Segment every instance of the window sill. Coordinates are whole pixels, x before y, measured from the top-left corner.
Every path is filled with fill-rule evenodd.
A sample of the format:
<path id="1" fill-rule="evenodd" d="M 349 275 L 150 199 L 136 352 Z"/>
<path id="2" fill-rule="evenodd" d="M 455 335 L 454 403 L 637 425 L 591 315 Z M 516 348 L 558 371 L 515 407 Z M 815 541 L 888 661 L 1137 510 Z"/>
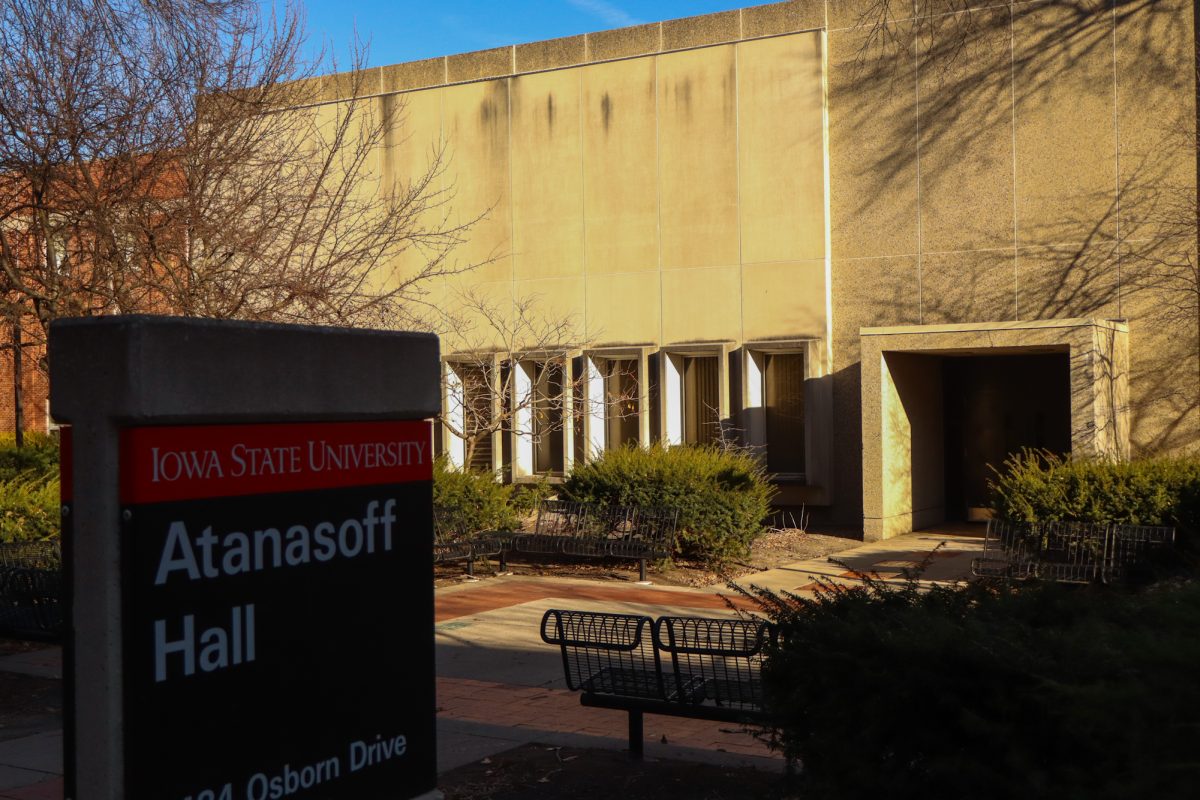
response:
<path id="1" fill-rule="evenodd" d="M 514 484 L 535 484 L 540 482 L 544 482 L 553 485 L 559 485 L 565 482 L 565 477 L 561 475 L 547 474 L 536 474 L 514 477 L 511 482 Z"/>

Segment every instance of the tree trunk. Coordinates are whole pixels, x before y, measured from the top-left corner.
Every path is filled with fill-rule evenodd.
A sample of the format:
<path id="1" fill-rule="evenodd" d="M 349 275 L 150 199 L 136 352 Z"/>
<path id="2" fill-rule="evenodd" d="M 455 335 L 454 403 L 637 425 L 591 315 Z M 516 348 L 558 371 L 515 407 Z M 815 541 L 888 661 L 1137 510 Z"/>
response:
<path id="1" fill-rule="evenodd" d="M 15 445 L 18 449 L 22 448 L 24 443 L 23 435 L 24 425 L 23 400 L 23 365 L 22 361 L 23 349 L 20 318 L 12 321 L 13 376 L 14 425 Z"/>

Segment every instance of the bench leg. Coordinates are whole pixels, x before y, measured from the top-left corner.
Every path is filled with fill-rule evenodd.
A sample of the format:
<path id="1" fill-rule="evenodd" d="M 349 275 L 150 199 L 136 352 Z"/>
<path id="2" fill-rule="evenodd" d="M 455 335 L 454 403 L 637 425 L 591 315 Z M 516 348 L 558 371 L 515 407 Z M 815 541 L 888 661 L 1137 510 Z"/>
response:
<path id="1" fill-rule="evenodd" d="M 629 750 L 631 758 L 641 760 L 644 754 L 643 727 L 643 712 L 639 710 L 630 710 L 628 713 L 629 718 L 628 722 L 629 736 Z"/>

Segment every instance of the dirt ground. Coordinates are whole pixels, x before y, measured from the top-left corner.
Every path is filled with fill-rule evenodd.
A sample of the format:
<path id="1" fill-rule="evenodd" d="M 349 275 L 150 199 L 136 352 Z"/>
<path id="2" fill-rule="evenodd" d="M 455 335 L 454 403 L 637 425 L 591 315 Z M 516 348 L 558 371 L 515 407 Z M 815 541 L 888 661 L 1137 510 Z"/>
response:
<path id="1" fill-rule="evenodd" d="M 61 681 L 4 672 L 0 672 L 0 740 L 4 730 L 24 723 L 30 718 L 61 713 L 62 703 Z"/>
<path id="2" fill-rule="evenodd" d="M 562 748 L 531 744 L 502 753 L 444 774 L 438 782 L 447 800 L 612 800 L 784 800 L 795 797 L 790 791 L 782 769 L 777 773 L 748 768 L 737 768 L 670 760 L 633 761 L 623 752 L 606 750 Z"/>
<path id="3" fill-rule="evenodd" d="M 756 540 L 747 559 L 729 564 L 721 571 L 702 563 L 682 560 L 649 564 L 648 578 L 658 585 L 701 587 L 738 579 L 746 575 L 796 561 L 823 557 L 860 545 L 861 541 L 841 536 L 789 528 L 772 530 Z M 614 559 L 596 559 L 561 556 L 511 554 L 508 560 L 508 570 L 515 575 L 556 576 L 610 581 L 637 581 L 637 562 Z M 464 561 L 435 565 L 435 581 L 437 585 L 448 585 L 466 580 Z M 495 559 L 488 562 L 475 562 L 475 574 L 480 578 L 495 574 L 498 564 Z"/>

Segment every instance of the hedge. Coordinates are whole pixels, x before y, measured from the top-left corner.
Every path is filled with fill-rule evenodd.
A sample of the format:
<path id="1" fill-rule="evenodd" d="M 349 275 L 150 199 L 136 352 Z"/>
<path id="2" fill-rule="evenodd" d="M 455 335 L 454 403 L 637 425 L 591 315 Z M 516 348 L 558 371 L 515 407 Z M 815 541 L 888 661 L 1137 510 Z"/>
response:
<path id="1" fill-rule="evenodd" d="M 520 517 L 512 505 L 513 486 L 498 482 L 492 474 L 467 470 L 461 471 L 449 466 L 445 458 L 440 458 L 434 463 L 433 500 L 435 524 L 439 537 L 454 539 L 466 538 L 481 531 L 511 529 L 519 524 Z"/>
<path id="2" fill-rule="evenodd" d="M 1051 520 L 1070 520 L 1176 526 L 1194 532 L 1200 519 L 1200 459 L 1192 457 L 1146 459 L 1124 462 L 1090 459 L 1065 459 L 1040 451 L 1026 450 L 1010 457 L 992 482 L 992 506 L 997 515 L 1013 521 L 1032 522 Z"/>
<path id="3" fill-rule="evenodd" d="M 23 447 L 18 449 L 15 445 L 14 434 L 0 434 L 0 482 L 11 480 L 18 477 L 39 477 L 48 478 L 57 477 L 59 462 L 59 445 L 57 439 L 49 435 L 30 432 L 25 434 Z"/>
<path id="4" fill-rule="evenodd" d="M 610 450 L 594 460 L 574 468 L 562 488 L 566 498 L 588 503 L 644 506 L 679 511 L 677 547 L 681 555 L 717 563 L 746 555 L 752 541 L 764 531 L 774 491 L 759 461 L 750 454 L 711 447 L 689 446 L 639 448 L 632 446 Z"/>
<path id="5" fill-rule="evenodd" d="M 59 456 L 57 439 L 44 434 L 26 433 L 24 447 L 17 449 L 13 434 L 0 435 L 0 543 L 35 541 L 58 536 L 60 532 L 60 503 L 58 474 Z"/>
<path id="6" fill-rule="evenodd" d="M 981 584 L 921 591 L 913 584 L 898 590 L 875 583 L 849 589 L 825 589 L 814 599 L 755 592 L 779 634 L 763 666 L 766 697 L 778 728 L 767 735 L 775 745 L 802 762 L 800 795 L 809 798 L 1045 797 L 1086 798 L 1186 797 L 1200 784 L 1200 683 L 1195 677 L 1200 658 L 1200 638 L 1194 634 L 1200 614 L 1200 583 L 1171 584 L 1138 595 L 1106 588 L 1040 584 L 1018 590 Z"/>

